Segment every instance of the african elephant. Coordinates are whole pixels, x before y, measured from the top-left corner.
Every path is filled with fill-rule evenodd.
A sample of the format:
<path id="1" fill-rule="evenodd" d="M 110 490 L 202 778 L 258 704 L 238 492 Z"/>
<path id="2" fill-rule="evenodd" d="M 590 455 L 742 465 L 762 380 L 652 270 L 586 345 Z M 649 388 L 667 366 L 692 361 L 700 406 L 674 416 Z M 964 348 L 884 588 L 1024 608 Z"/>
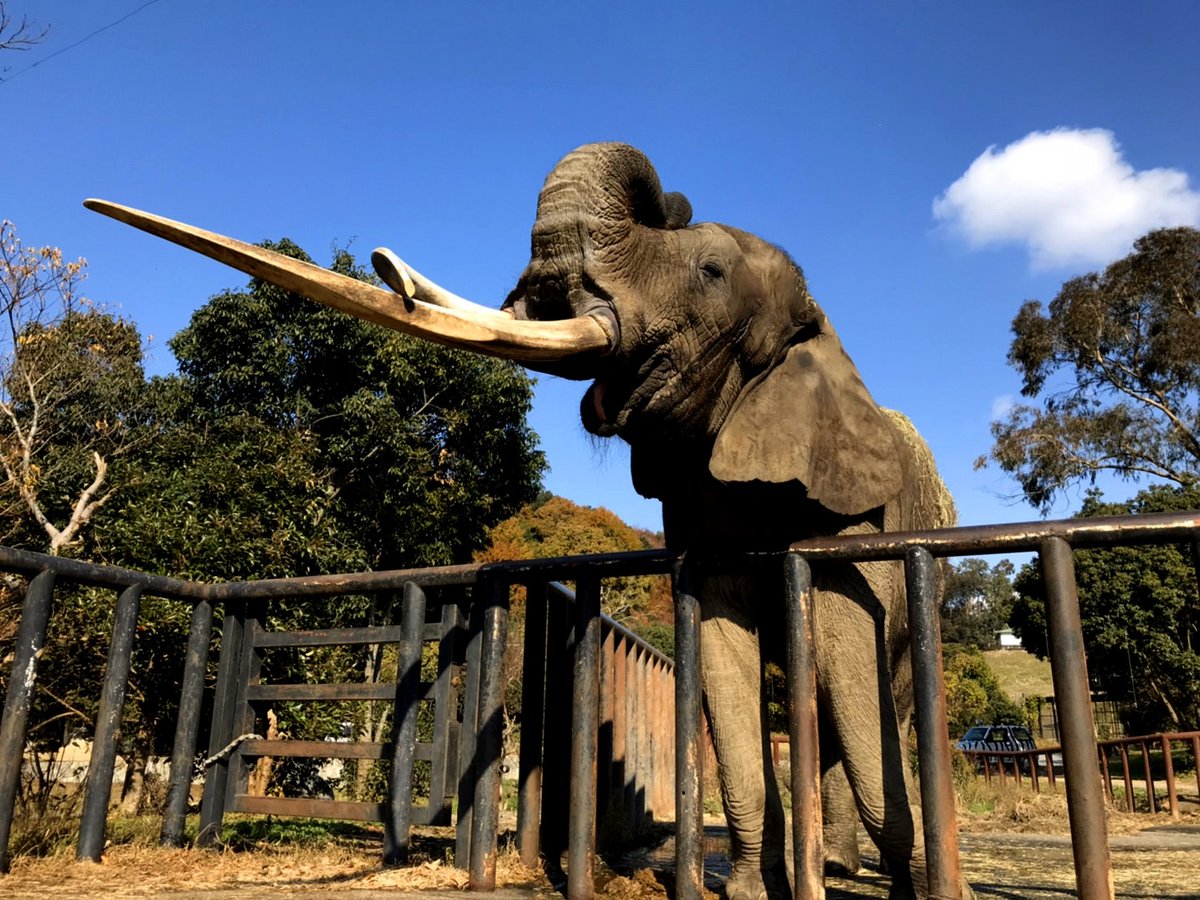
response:
<path id="1" fill-rule="evenodd" d="M 754 899 L 787 894 L 783 871 L 784 821 L 762 722 L 763 655 L 775 655 L 784 620 L 781 552 L 805 537 L 930 528 L 951 524 L 953 508 L 928 449 L 907 420 L 876 405 L 826 316 L 809 293 L 802 271 L 785 252 L 742 230 L 710 223 L 690 225 L 691 207 L 682 194 L 664 193 L 650 161 L 631 146 L 609 143 L 584 146 L 565 157 L 550 173 L 539 197 L 530 261 L 499 313 L 447 293 L 384 251 L 374 254 L 378 272 L 405 302 L 376 288 L 277 260 L 265 251 L 195 230 L 179 238 L 179 225 L 98 202 L 89 205 L 283 286 L 374 321 L 448 344 L 518 360 L 538 370 L 591 381 L 580 403 L 582 422 L 593 435 L 620 436 L 630 444 L 633 483 L 641 494 L 661 499 L 667 546 L 688 556 L 699 568 L 702 680 L 734 853 L 728 896 Z M 830 827 L 835 859 L 856 813 L 890 866 L 894 896 L 924 893 L 924 854 L 919 812 L 912 803 L 904 733 L 912 696 L 908 688 L 908 632 L 902 567 L 896 562 L 820 567 L 814 572 L 817 664 L 822 768 L 845 770 L 829 775 L 825 802 L 843 816 Z M 761 561 L 732 574 L 714 562 L 747 553 Z"/>
<path id="2" fill-rule="evenodd" d="M 640 494 L 661 499 L 667 544 L 707 569 L 700 582 L 702 680 L 735 858 L 730 897 L 782 894 L 783 818 L 761 717 L 762 654 L 775 654 L 783 620 L 783 578 L 778 556 L 791 542 L 810 536 L 930 528 L 951 524 L 952 507 L 927 448 L 905 418 L 878 408 L 795 264 L 783 251 L 746 232 L 716 224 L 689 225 L 691 207 L 681 194 L 663 194 L 655 171 L 643 154 L 623 144 L 586 145 L 563 159 L 550 174 L 540 195 L 530 263 L 504 305 L 518 319 L 553 320 L 594 316 L 616 334 L 613 350 L 581 371 L 569 360 L 560 371 L 594 378 L 581 403 L 582 422 L 593 435 L 619 435 L 630 443 L 633 481 Z M 902 568 L 898 563 L 876 562 L 817 571 L 816 643 L 823 768 L 841 761 L 862 822 L 885 856 L 901 894 L 909 871 L 918 887 L 925 880 L 921 830 L 909 799 L 904 732 L 909 709 L 908 632 Z M 754 571 L 733 576 L 704 564 L 737 551 L 768 556 Z"/>

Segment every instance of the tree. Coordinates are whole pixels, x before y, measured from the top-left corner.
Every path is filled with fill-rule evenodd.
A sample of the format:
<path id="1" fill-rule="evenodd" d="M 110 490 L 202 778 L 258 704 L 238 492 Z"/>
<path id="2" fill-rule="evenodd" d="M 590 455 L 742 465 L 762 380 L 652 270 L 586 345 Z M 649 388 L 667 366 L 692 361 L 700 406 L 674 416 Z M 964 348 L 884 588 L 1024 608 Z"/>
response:
<path id="1" fill-rule="evenodd" d="M 565 498 L 549 495 L 523 507 L 518 513 L 490 529 L 488 547 L 475 555 L 480 562 L 558 557 L 648 549 L 652 545 L 642 533 L 623 522 L 616 514 L 605 508 L 583 507 Z M 602 589 L 602 609 L 611 618 L 622 620 L 647 612 L 653 581 L 645 577 L 618 577 L 605 580 Z"/>
<path id="2" fill-rule="evenodd" d="M 1200 607 L 1192 548 L 1165 545 L 1077 551 L 1074 556 L 1077 584 L 1090 679 L 1093 689 L 1130 704 L 1126 725 L 1136 733 L 1196 728 L 1200 723 Z M 1039 567 L 1031 563 L 1022 568 L 1014 584 L 1019 594 L 1010 621 L 1026 648 L 1043 658 L 1048 655 L 1044 588 Z M 1127 502 L 1104 503 L 1096 493 L 1086 499 L 1078 515 L 1088 517 L 1200 509 L 1200 487 L 1176 488 L 1161 484 L 1143 491 Z"/>
<path id="3" fill-rule="evenodd" d="M 976 461 L 977 468 L 993 461 L 1017 479 L 1028 502 L 1045 510 L 1066 486 L 1106 471 L 1128 479 L 1147 475 L 1183 486 L 1193 484 L 1200 475 L 1200 232 L 1189 227 L 1156 230 L 1137 240 L 1133 253 L 1099 273 L 1092 273 L 1066 282 L 1045 313 L 1039 300 L 1025 302 L 1012 324 L 1014 337 L 1007 359 L 1023 375 L 1022 394 L 1029 398 L 1043 397 L 1042 407 L 1020 404 L 991 428 L 995 442 L 990 454 Z"/>
<path id="4" fill-rule="evenodd" d="M 970 727 L 976 724 L 1025 724 L 1025 715 L 1020 706 L 1005 694 L 982 653 L 974 648 L 947 651 L 945 662 L 945 685 L 949 731 L 952 736 L 960 736 Z"/>
<path id="5" fill-rule="evenodd" d="M 23 16 L 19 21 L 15 21 L 9 13 L 4 2 L 0 2 L 0 51 L 27 51 L 45 39 L 50 30 L 48 26 L 40 30 L 31 24 L 27 18 Z"/>
<path id="6" fill-rule="evenodd" d="M 444 564 L 463 561 L 484 544 L 487 529 L 536 497 L 546 462 L 526 421 L 532 395 L 532 381 L 517 365 L 442 347 L 361 321 L 255 279 L 244 292 L 227 291 L 213 297 L 169 344 L 179 360 L 182 387 L 189 393 L 189 416 L 197 422 L 214 422 L 247 415 L 271 428 L 310 435 L 327 470 L 323 482 L 338 494 L 333 516 L 360 542 L 366 564 L 374 568 Z M 330 267 L 346 275 L 368 278 L 347 251 L 338 250 Z M 268 247 L 309 262 L 307 254 L 285 239 Z"/>
<path id="7" fill-rule="evenodd" d="M 7 507 L 2 514 L 6 539 L 57 555 L 81 538 L 82 531 L 111 494 L 108 471 L 111 460 L 131 447 L 130 421 L 137 408 L 144 381 L 141 338 L 135 326 L 97 309 L 77 293 L 86 269 L 85 260 L 66 261 L 58 247 L 24 248 L 10 222 L 0 223 L 0 310 L 5 318 L 0 343 L 0 495 Z M 40 541 L 26 528 L 30 519 L 41 532 Z"/>
<path id="8" fill-rule="evenodd" d="M 1013 600 L 1012 575 L 1015 567 L 1007 560 L 1002 560 L 990 567 L 983 559 L 964 559 L 950 567 L 941 605 L 941 624 L 943 641 L 948 644 L 957 644 L 982 650 L 993 649 L 996 644 L 996 632 L 1006 627 Z"/>

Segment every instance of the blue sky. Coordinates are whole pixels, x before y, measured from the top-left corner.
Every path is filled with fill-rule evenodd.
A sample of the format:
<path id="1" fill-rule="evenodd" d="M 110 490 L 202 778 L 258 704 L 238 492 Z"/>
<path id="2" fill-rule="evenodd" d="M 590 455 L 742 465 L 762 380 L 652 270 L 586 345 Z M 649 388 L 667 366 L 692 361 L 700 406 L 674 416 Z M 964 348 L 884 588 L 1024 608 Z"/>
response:
<path id="1" fill-rule="evenodd" d="M 140 0 L 6 0 L 9 14 L 52 29 L 45 43 L 25 53 L 0 53 L 0 104 L 5 120 L 0 210 L 27 245 L 53 244 L 90 262 L 87 296 L 118 309 L 152 337 L 152 370 L 174 369 L 166 342 L 211 294 L 244 284 L 243 275 L 82 209 L 88 195 L 125 203 L 250 241 L 289 236 L 325 263 L 333 244 L 347 244 L 363 261 L 374 246 L 388 245 L 427 276 L 480 303 L 499 304 L 525 265 L 537 191 L 554 162 L 577 145 L 596 140 L 626 140 L 647 152 L 667 188 L 688 194 L 698 221 L 720 221 L 756 232 L 793 253 L 879 403 L 906 411 L 930 443 L 967 524 L 1036 519 L 1001 472 L 971 465 L 990 448 L 989 421 L 1018 392 L 1018 376 L 1005 365 L 1010 321 L 1025 298 L 1051 299 L 1063 280 L 1124 255 L 1135 237 L 1154 226 L 1200 223 L 1200 8 L 1194 2 L 824 3 L 445 3 Z M 532 420 L 552 465 L 547 488 L 588 505 L 607 506 L 636 526 L 659 528 L 658 505 L 632 492 L 624 447 L 590 441 L 577 421 L 582 384 L 542 377 Z M 1054 510 L 1064 516 L 1078 507 L 1078 494 Z"/>

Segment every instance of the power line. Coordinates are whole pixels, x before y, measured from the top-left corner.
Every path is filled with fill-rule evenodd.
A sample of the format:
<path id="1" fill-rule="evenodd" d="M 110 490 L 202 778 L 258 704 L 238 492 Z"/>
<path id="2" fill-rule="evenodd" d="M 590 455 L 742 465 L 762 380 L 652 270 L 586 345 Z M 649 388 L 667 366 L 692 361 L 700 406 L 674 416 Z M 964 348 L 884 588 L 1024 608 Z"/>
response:
<path id="1" fill-rule="evenodd" d="M 160 0 L 147 0 L 143 4 L 120 18 L 95 30 L 82 38 L 5 77 L 0 77 L 0 84 L 6 83 L 54 58 L 63 54 L 79 46 L 99 34 L 121 24 L 154 3 Z"/>

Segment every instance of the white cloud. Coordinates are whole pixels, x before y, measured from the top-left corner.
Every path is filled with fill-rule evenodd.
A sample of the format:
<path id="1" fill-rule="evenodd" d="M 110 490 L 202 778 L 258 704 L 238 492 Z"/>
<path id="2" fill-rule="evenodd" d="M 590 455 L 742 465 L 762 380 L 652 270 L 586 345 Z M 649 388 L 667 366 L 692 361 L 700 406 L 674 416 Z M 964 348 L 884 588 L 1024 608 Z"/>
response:
<path id="1" fill-rule="evenodd" d="M 1015 406 L 1015 398 L 1010 394 L 1004 394 L 994 398 L 991 405 L 990 421 L 995 422 L 1006 418 Z"/>
<path id="2" fill-rule="evenodd" d="M 1062 128 L 1047 132 L 1035 132 L 1001 149 L 991 146 L 933 203 L 933 215 L 962 235 L 974 247 L 1006 243 L 1024 243 L 1035 268 L 1075 265 L 1099 266 L 1128 254 L 1134 240 L 1153 228 L 1185 225 L 1200 226 L 1200 192 L 1191 189 L 1187 173 L 1173 169 L 1136 170 L 1124 160 L 1113 133 L 1103 129 L 1075 130 Z"/>

